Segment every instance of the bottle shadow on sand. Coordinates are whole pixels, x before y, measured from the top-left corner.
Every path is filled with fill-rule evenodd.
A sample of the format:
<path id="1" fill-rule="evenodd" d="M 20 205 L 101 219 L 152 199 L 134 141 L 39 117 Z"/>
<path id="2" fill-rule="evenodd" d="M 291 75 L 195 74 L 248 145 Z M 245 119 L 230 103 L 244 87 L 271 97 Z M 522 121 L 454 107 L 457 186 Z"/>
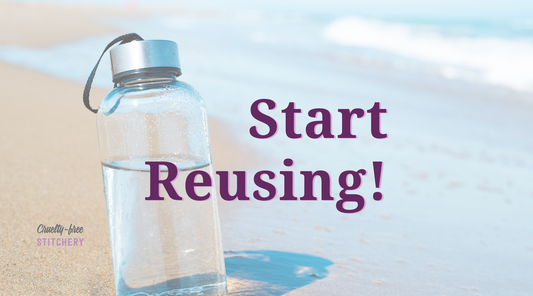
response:
<path id="1" fill-rule="evenodd" d="M 226 273 L 228 278 L 228 286 L 229 294 L 233 296 L 249 296 L 247 295 L 261 296 L 265 295 L 278 296 L 283 295 L 293 290 L 307 285 L 317 280 L 325 278 L 328 274 L 326 267 L 334 263 L 326 259 L 309 255 L 285 252 L 273 251 L 242 251 L 240 252 L 228 251 L 225 254 Z"/>

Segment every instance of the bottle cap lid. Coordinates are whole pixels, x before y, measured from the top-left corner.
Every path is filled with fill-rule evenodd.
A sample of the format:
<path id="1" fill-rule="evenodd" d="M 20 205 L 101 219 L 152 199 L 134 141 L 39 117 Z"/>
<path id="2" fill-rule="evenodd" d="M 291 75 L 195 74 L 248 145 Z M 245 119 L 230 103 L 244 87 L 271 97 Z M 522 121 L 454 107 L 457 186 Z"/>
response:
<path id="1" fill-rule="evenodd" d="M 113 80 L 120 76 L 121 77 L 130 73 L 134 73 L 140 70 L 150 68 L 166 68 L 175 72 L 177 77 L 181 75 L 181 70 L 179 61 L 178 48 L 175 42 L 167 40 L 145 40 L 141 41 L 134 41 L 117 46 L 110 51 Z"/>

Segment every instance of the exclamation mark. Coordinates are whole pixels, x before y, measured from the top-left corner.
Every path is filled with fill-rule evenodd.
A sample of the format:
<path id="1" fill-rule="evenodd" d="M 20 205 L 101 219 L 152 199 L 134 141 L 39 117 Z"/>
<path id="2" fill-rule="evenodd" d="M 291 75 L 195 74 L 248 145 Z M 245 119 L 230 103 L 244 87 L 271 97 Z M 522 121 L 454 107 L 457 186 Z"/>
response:
<path id="1" fill-rule="evenodd" d="M 379 189 L 381 185 L 381 180 L 383 165 L 381 161 L 377 162 L 373 162 L 374 173 L 375 181 L 376 188 Z M 374 200 L 379 201 L 383 198 L 383 196 L 381 192 L 374 192 L 373 197 Z"/>

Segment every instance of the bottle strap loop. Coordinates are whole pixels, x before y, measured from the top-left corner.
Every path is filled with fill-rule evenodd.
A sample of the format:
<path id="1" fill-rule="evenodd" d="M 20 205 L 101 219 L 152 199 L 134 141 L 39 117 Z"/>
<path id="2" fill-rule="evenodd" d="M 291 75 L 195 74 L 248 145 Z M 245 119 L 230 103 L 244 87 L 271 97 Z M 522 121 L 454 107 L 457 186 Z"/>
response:
<path id="1" fill-rule="evenodd" d="M 90 106 L 89 95 L 93 80 L 100 62 L 105 53 L 114 45 L 119 42 L 122 44 L 128 43 L 132 41 L 140 41 L 144 40 L 142 37 L 135 33 L 129 33 L 120 36 L 116 38 L 108 44 L 98 60 L 89 77 L 86 83 L 83 94 L 83 101 L 86 108 L 92 112 L 96 114 L 99 109 L 94 109 Z"/>

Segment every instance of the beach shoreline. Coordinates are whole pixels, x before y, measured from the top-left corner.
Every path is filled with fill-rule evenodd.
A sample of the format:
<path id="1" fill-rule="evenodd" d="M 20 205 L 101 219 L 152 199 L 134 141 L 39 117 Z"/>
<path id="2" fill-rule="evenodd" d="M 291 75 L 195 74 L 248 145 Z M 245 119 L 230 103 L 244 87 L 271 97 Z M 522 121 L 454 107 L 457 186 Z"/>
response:
<path id="1" fill-rule="evenodd" d="M 250 42 L 234 45 L 233 40 L 209 32 L 223 21 L 209 18 L 206 24 L 190 19 L 157 18 L 159 12 L 118 10 L 0 2 L 0 25 L 9 29 L 0 45 L 17 49 L 37 49 L 32 53 L 52 63 L 61 53 L 56 46 L 72 44 L 80 50 L 79 40 L 128 33 L 126 29 L 162 23 L 180 32 L 184 68 L 191 82 L 206 99 L 214 169 L 218 171 L 247 171 L 249 182 L 254 171 L 265 169 L 275 172 L 294 171 L 296 195 L 303 190 L 300 171 L 326 170 L 332 177 L 332 195 L 338 199 L 337 172 L 365 168 L 372 179 L 371 161 L 383 161 L 383 201 L 372 200 L 372 193 L 379 190 L 369 178 L 357 192 L 367 199 L 363 212 L 346 215 L 335 210 L 335 201 L 279 201 L 279 196 L 270 202 L 250 201 L 219 202 L 223 243 L 231 295 L 354 295 L 444 295 L 527 295 L 533 288 L 526 274 L 533 259 L 531 212 L 533 202 L 531 150 L 533 143 L 527 135 L 533 120 L 533 95 L 498 86 L 480 84 L 346 61 L 334 57 L 290 49 L 285 52 L 263 35 L 252 32 Z M 114 295 L 113 271 L 95 117 L 82 103 L 83 83 L 76 78 L 64 79 L 37 71 L 39 62 L 23 66 L 1 61 L 0 130 L 0 294 Z M 382 128 L 390 137 L 380 140 L 371 137 L 368 126 L 370 115 L 354 123 L 355 139 L 287 139 L 281 110 L 294 101 L 307 121 L 309 108 L 327 108 L 335 115 L 338 108 L 371 108 L 376 101 L 389 111 L 383 115 Z M 278 134 L 270 139 L 254 139 L 248 132 L 252 125 L 264 125 L 248 115 L 252 101 L 266 97 L 276 101 L 278 108 L 268 113 L 279 121 Z M 50 227 L 83 227 L 83 233 L 73 234 L 72 238 L 83 238 L 83 242 L 39 240 L 58 237 L 58 233 L 37 233 L 40 224 Z M 91 103 L 95 107 L 110 89 L 92 88 Z M 113 14 L 140 23 L 112 26 L 108 21 Z M 295 160 L 291 169 L 282 164 L 285 157 Z M 301 120 L 296 128 L 305 134 L 305 125 Z M 241 19 L 230 19 L 240 26 Z"/>

